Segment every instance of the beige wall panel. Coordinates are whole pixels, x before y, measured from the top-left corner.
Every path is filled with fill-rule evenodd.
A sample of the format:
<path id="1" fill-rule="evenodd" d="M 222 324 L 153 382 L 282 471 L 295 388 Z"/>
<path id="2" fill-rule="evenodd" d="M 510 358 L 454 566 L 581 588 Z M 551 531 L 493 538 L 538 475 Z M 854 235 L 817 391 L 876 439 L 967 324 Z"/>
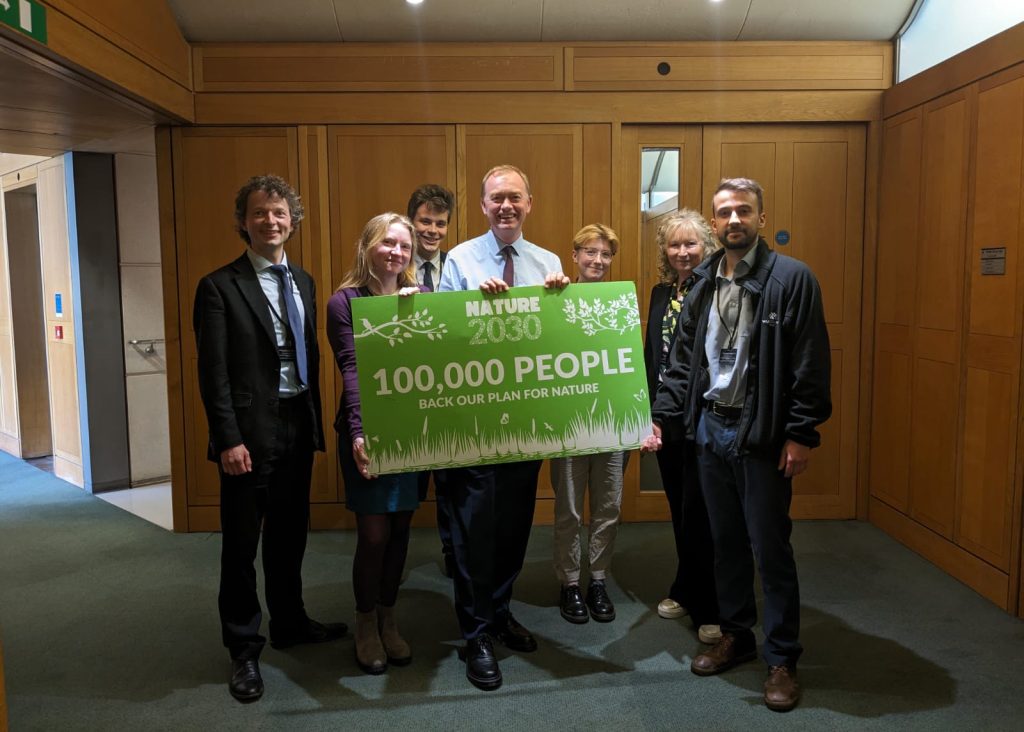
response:
<path id="1" fill-rule="evenodd" d="M 921 183 L 921 115 L 920 110 L 885 123 L 881 172 L 879 212 L 879 255 L 877 273 L 876 317 L 878 323 L 909 325 L 913 321 L 914 285 L 917 266 L 918 218 L 915 214 L 919 210 Z"/>
<path id="2" fill-rule="evenodd" d="M 71 284 L 67 203 L 65 189 L 65 168 L 63 158 L 55 158 L 39 165 L 37 181 L 37 202 L 40 226 L 39 230 L 44 312 L 46 327 L 48 372 L 50 387 L 51 424 L 56 474 L 80 486 L 84 484 L 75 344 L 76 334 L 72 319 L 78 305 L 73 296 Z M 57 317 L 54 308 L 55 296 L 58 292 L 62 296 L 63 317 Z M 63 329 L 63 339 L 56 339 L 56 326 Z"/>
<path id="3" fill-rule="evenodd" d="M 1004 373 L 968 368 L 965 386 L 965 415 L 963 433 L 962 483 L 957 508 L 957 543 L 1007 573 L 1010 562 L 1010 538 L 1014 488 L 1013 481 L 1016 438 L 1015 432 L 1016 422 L 1016 378 Z"/>
<path id="4" fill-rule="evenodd" d="M 920 327 L 957 331 L 960 327 L 963 287 L 963 242 L 965 233 L 968 117 L 966 99 L 959 95 L 925 111 L 923 129 L 923 148 L 922 195 L 917 265 L 916 324 Z"/>
<path id="5" fill-rule="evenodd" d="M 8 258 L 8 248 L 6 235 L 4 197 L 0 194 L 0 435 L 5 437 L 5 450 L 9 450 L 17 444 L 17 448 L 12 454 L 20 454 L 19 431 L 17 412 L 17 401 L 16 376 Z"/>
<path id="6" fill-rule="evenodd" d="M 53 421 L 52 425 L 54 454 L 77 464 L 82 464 L 75 350 L 74 343 L 67 340 L 57 342 L 51 336 L 48 343 L 50 380 L 51 385 L 50 398 Z"/>
<path id="7" fill-rule="evenodd" d="M 465 126 L 464 131 L 464 147 L 460 148 L 460 179 L 465 180 L 465 229 L 460 215 L 460 235 L 462 239 L 472 238 L 486 232 L 488 225 L 480 207 L 480 183 L 485 173 L 493 166 L 506 163 L 515 165 L 529 175 L 533 199 L 532 210 L 524 226 L 525 238 L 559 255 L 564 270 L 571 265 L 572 237 L 583 224 L 582 215 L 582 125 L 532 125 L 520 126 L 494 125 L 490 126 Z"/>
<path id="8" fill-rule="evenodd" d="M 876 358 L 876 378 L 874 386 L 871 439 L 870 491 L 872 495 L 884 501 L 905 514 L 909 509 L 910 440 L 911 432 L 911 360 L 909 354 L 889 351 L 880 348 Z"/>
<path id="9" fill-rule="evenodd" d="M 206 44 L 195 47 L 196 91 L 421 91 L 438 90 L 487 91 L 493 89 L 497 78 L 505 90 L 561 90 L 563 86 L 563 55 L 561 46 L 553 44 L 243 44 Z"/>
<path id="10" fill-rule="evenodd" d="M 953 533 L 956 492 L 956 466 L 958 421 L 957 416 L 959 375 L 956 366 L 950 363 L 918 358 L 915 363 L 912 388 L 910 458 L 910 513 L 913 518 L 948 539 L 952 539 Z"/>
<path id="11" fill-rule="evenodd" d="M 166 397 L 166 375 L 162 372 L 158 373 L 128 375 L 125 385 L 127 398 L 131 469 L 131 478 L 133 485 L 144 482 L 167 478 L 171 473 L 168 434 L 168 405 Z"/>
<path id="12" fill-rule="evenodd" d="M 1022 229 L 1022 164 L 1024 160 L 1024 77 L 1016 80 L 979 93 L 977 103 L 976 160 L 977 173 L 974 180 L 970 260 L 971 279 L 969 332 L 1009 338 L 1020 337 L 1021 309 L 1012 305 L 1021 301 L 1019 258 L 1024 240 Z M 985 276 L 981 272 L 982 248 L 1006 247 L 1005 274 Z"/>

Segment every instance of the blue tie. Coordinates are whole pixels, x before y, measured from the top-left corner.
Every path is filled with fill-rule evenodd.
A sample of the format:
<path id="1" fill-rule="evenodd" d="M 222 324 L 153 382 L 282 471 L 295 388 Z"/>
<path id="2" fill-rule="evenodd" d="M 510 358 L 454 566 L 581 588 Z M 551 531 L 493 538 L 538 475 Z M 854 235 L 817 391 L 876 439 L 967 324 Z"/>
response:
<path id="1" fill-rule="evenodd" d="M 289 281 L 287 267 L 281 263 L 270 267 L 280 280 L 282 287 L 284 308 L 288 325 L 295 345 L 296 359 L 299 380 L 302 385 L 308 385 L 307 355 L 306 345 L 297 305 Z"/>

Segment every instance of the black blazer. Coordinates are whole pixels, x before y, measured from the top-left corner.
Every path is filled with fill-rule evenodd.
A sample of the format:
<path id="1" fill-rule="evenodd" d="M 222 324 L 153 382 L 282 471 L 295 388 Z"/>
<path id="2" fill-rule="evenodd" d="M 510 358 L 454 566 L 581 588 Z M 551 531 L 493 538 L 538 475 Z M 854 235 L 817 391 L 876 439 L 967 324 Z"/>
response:
<path id="1" fill-rule="evenodd" d="M 266 458 L 274 443 L 277 430 L 280 363 L 268 302 L 247 253 L 232 262 L 201 279 L 197 288 L 193 317 L 198 353 L 198 382 L 209 425 L 208 459 L 219 463 L 221 451 L 244 443 L 254 462 Z M 302 299 L 305 315 L 305 335 L 308 358 L 312 450 L 324 450 L 319 383 L 319 354 L 316 332 L 316 301 L 314 280 L 301 268 L 288 265 Z"/>
<path id="2" fill-rule="evenodd" d="M 660 362 L 662 354 L 662 327 L 666 308 L 669 301 L 674 295 L 676 288 L 674 284 L 656 284 L 651 292 L 649 313 L 646 328 L 644 354 L 649 398 L 652 405 L 659 385 L 658 375 Z M 675 333 L 673 333 L 672 339 L 674 344 Z"/>

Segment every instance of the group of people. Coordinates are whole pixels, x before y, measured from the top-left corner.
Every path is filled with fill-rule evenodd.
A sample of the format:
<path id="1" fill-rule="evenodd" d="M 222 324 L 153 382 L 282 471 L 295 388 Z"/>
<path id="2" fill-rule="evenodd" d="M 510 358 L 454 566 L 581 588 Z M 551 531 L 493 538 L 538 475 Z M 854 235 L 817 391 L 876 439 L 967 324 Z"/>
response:
<path id="1" fill-rule="evenodd" d="M 694 658 L 690 669 L 703 677 L 755 658 L 753 564 L 756 558 L 765 593 L 763 657 L 770 667 L 764 701 L 771 709 L 789 710 L 798 702 L 799 596 L 790 535 L 791 478 L 805 469 L 809 450 L 820 442 L 816 427 L 830 416 L 828 339 L 817 281 L 803 264 L 770 250 L 758 233 L 765 221 L 761 187 L 748 179 L 724 180 L 714 195 L 712 225 L 688 208 L 667 217 L 658 231 L 659 283 L 652 292 L 644 353 L 654 425 L 641 450 L 655 453 L 672 517 L 678 571 L 656 612 L 667 619 L 689 615 L 708 650 Z M 200 280 L 194 310 L 200 389 L 210 428 L 209 454 L 221 476 L 222 554 L 219 605 L 223 641 L 233 661 L 228 691 L 239 701 L 255 701 L 264 693 L 258 661 L 264 644 L 254 562 L 261 534 L 270 641 L 274 647 L 331 641 L 348 632 L 345 623 L 320 623 L 307 616 L 302 600 L 301 569 L 309 518 L 308 492 L 314 451 L 323 450 L 314 280 L 287 260 L 284 246 L 304 215 L 300 198 L 284 180 L 270 175 L 254 177 L 237 193 L 236 228 L 248 247 L 240 258 Z M 426 184 L 412 193 L 405 216 L 388 212 L 370 219 L 359 238 L 354 264 L 327 303 L 327 335 L 344 383 L 335 425 L 347 507 L 356 515 L 357 545 L 353 561 L 355 661 L 371 675 L 412 661 L 412 650 L 398 629 L 395 607 L 406 559 L 412 515 L 427 494 L 431 473 L 373 476 L 362 427 L 351 306 L 353 298 L 476 289 L 495 295 L 526 284 L 561 289 L 571 283 L 557 255 L 524 239 L 522 231 L 533 204 L 528 176 L 513 165 L 488 170 L 481 183 L 481 206 L 489 231 L 446 252 L 442 248 L 455 202 L 450 190 Z M 534 513 L 541 460 L 433 470 L 444 572 L 451 577 L 468 681 L 486 691 L 503 684 L 494 643 L 525 654 L 537 649 L 537 639 L 511 613 L 512 588 L 523 566 Z M 570 623 L 614 621 L 616 611 L 605 584 L 614 548 L 627 452 L 615 452 L 551 459 L 555 504 L 553 566 L 560 585 L 559 612 Z M 590 224 L 573 238 L 576 283 L 598 282 L 607 278 L 620 245 L 616 233 L 603 224 Z M 585 594 L 580 533 L 588 492 L 590 509 Z"/>

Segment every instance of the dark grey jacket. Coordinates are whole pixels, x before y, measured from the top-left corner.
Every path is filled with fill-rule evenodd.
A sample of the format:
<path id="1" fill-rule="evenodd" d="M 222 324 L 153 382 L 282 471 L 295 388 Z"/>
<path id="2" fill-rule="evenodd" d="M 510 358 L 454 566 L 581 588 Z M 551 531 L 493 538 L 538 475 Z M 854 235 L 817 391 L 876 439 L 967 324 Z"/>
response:
<path id="1" fill-rule="evenodd" d="M 830 348 L 819 285 L 808 267 L 798 260 L 771 251 L 762 239 L 758 241 L 754 266 L 750 273 L 736 282 L 746 291 L 755 308 L 744 406 L 738 430 L 737 445 L 741 453 L 750 452 L 776 458 L 787 439 L 813 448 L 821 444 L 817 428 L 831 416 L 830 373 Z M 705 346 L 709 315 L 715 293 L 715 275 L 725 251 L 719 250 L 695 270 L 697 280 L 684 302 L 671 363 L 652 407 L 653 420 L 664 428 L 667 437 L 677 439 L 682 435 L 672 433 L 684 429 L 687 437 L 693 437 L 710 381 Z"/>

